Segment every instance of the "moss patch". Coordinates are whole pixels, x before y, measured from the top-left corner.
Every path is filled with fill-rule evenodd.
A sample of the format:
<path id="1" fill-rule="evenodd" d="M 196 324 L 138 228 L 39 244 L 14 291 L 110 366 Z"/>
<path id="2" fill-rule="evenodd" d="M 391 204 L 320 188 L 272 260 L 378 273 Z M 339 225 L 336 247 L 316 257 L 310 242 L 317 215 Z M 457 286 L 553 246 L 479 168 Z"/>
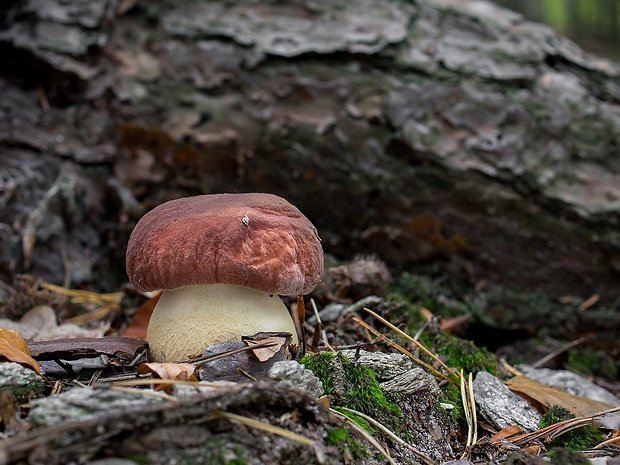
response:
<path id="1" fill-rule="evenodd" d="M 449 383 L 447 383 L 440 387 L 443 395 L 441 402 L 453 405 L 454 408 L 451 413 L 453 420 L 461 424 L 465 423 L 465 416 L 464 409 L 462 401 L 462 396 L 459 388 Z"/>
<path id="2" fill-rule="evenodd" d="M 331 444 L 338 446 L 341 450 L 345 449 L 349 449 L 352 458 L 357 461 L 369 457 L 370 453 L 367 446 L 359 442 L 346 427 L 342 427 L 340 428 L 335 428 L 329 431 L 327 441 Z"/>
<path id="3" fill-rule="evenodd" d="M 388 399 L 376 380 L 373 370 L 365 366 L 353 363 L 344 355 L 331 352 L 322 352 L 303 357 L 300 362 L 313 372 L 322 382 L 327 395 L 335 394 L 335 377 L 339 370 L 334 366 L 335 358 L 342 367 L 344 374 L 344 384 L 343 401 L 340 405 L 362 412 L 375 418 L 379 416 L 390 415 L 402 416 L 402 412 L 398 404 Z"/>
<path id="4" fill-rule="evenodd" d="M 577 450 L 583 450 L 591 448 L 601 442 L 603 438 L 601 433 L 597 429 L 589 425 L 568 432 L 555 439 L 550 443 L 552 447 L 561 447 Z M 541 418 L 540 425 L 541 428 L 575 417 L 571 412 L 562 407 L 554 406 Z"/>
<path id="5" fill-rule="evenodd" d="M 330 364 L 336 356 L 336 354 L 332 352 L 326 351 L 314 354 L 309 354 L 299 359 L 299 363 L 303 364 L 306 368 L 310 370 L 321 380 L 324 389 L 325 395 L 330 395 L 334 392 L 333 372 L 330 368 Z"/>
<path id="6" fill-rule="evenodd" d="M 393 431 L 398 432 L 402 430 L 402 410 L 394 400 L 384 393 L 376 379 L 373 370 L 365 366 L 351 362 L 345 355 L 328 352 L 322 352 L 304 356 L 300 361 L 322 381 L 326 394 L 330 396 L 333 407 L 337 410 L 339 406 L 346 407 L 363 413 L 380 422 Z M 368 431 L 374 433 L 374 428 L 361 418 L 348 412 L 341 412 L 346 415 Z"/>
<path id="7" fill-rule="evenodd" d="M 461 369 L 466 373 L 476 373 L 480 371 L 487 371 L 495 376 L 496 372 L 496 360 L 494 355 L 484 348 L 480 348 L 470 341 L 446 335 L 443 338 L 445 342 L 436 346 L 436 354 L 443 358 L 447 366 L 461 370 Z"/>

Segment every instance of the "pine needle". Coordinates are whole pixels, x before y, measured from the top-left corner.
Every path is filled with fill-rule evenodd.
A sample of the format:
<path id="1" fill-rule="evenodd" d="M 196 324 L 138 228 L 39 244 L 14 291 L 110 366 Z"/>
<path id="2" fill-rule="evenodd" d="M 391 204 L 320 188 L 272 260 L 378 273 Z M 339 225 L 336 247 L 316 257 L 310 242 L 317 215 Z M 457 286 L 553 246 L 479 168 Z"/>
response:
<path id="1" fill-rule="evenodd" d="M 444 368 L 446 372 L 451 373 L 452 371 L 441 359 L 434 354 L 422 344 L 414 338 L 409 335 L 382 317 L 375 312 L 365 307 L 364 310 L 394 331 L 404 337 L 425 353 L 432 358 Z M 455 384 L 454 382 L 450 380 L 451 384 Z M 445 377 L 443 378 L 449 379 Z"/>
<path id="2" fill-rule="evenodd" d="M 83 290 L 70 289 L 43 281 L 38 285 L 42 288 L 71 298 L 72 303 L 93 303 L 102 305 L 112 303 L 119 303 L 123 296 L 123 292 L 107 293 L 102 294 Z"/>
<path id="3" fill-rule="evenodd" d="M 119 311 L 120 307 L 120 302 L 123 296 L 123 292 L 107 293 L 102 294 L 89 291 L 73 289 L 67 288 L 43 281 L 38 284 L 41 288 L 70 298 L 71 303 L 76 304 L 92 304 L 98 306 L 98 308 L 83 314 L 65 320 L 66 323 L 81 325 L 94 321 L 101 320 Z"/>
<path id="4" fill-rule="evenodd" d="M 460 386 L 461 396 L 466 420 L 468 427 L 467 438 L 465 447 L 465 451 L 461 457 L 461 459 L 465 458 L 468 449 L 477 442 L 477 419 L 473 388 L 473 382 L 472 373 L 469 373 L 467 385 L 463 371 L 461 369 L 460 377 L 461 381 Z"/>
<path id="5" fill-rule="evenodd" d="M 219 388 L 230 387 L 230 383 L 223 383 L 200 381 L 195 381 L 171 379 L 149 378 L 137 378 L 135 379 L 129 379 L 109 381 L 99 380 L 98 383 L 112 384 L 114 386 L 124 387 L 137 386 L 162 385 L 185 385 L 197 387 L 204 387 Z"/>
<path id="6" fill-rule="evenodd" d="M 397 350 L 405 355 L 419 365 L 423 367 L 438 377 L 439 377 L 456 386 L 456 383 L 446 375 L 417 357 L 409 351 L 393 341 L 357 317 L 353 317 L 353 320 L 382 340 L 393 347 Z M 439 359 L 433 355 L 434 360 Z"/>

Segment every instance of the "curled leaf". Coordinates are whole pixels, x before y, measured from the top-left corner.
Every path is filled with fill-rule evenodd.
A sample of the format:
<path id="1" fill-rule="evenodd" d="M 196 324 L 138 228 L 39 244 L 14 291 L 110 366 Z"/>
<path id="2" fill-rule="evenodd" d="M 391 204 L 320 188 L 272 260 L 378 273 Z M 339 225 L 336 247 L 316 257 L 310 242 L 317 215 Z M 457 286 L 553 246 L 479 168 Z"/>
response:
<path id="1" fill-rule="evenodd" d="M 32 358 L 28 345 L 22 336 L 16 331 L 9 329 L 0 328 L 0 354 L 10 361 L 24 365 L 33 369 L 37 374 L 41 374 L 39 363 Z"/>
<path id="2" fill-rule="evenodd" d="M 194 373 L 195 367 L 189 363 L 161 363 L 151 362 L 141 364 L 138 369 L 138 373 L 143 374 L 150 372 L 162 379 L 171 379 L 187 381 L 195 381 Z"/>
<path id="3" fill-rule="evenodd" d="M 287 337 L 272 336 L 259 340 L 255 340 L 245 339 L 244 342 L 251 348 L 254 346 L 260 346 L 252 349 L 252 351 L 259 361 L 264 362 L 272 358 L 279 352 L 283 345 L 287 343 Z"/>

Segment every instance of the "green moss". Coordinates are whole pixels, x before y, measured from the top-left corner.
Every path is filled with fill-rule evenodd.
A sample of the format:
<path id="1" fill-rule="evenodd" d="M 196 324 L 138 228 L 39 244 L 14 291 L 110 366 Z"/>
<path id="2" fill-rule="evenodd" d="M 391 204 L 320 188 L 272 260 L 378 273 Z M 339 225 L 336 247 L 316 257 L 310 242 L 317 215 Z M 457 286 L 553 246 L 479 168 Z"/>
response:
<path id="1" fill-rule="evenodd" d="M 444 335 L 444 339 L 448 339 L 436 349 L 436 354 L 443 358 L 447 366 L 461 370 L 465 373 L 476 373 L 480 371 L 486 371 L 494 375 L 496 374 L 496 360 L 493 354 L 484 348 L 477 347 L 473 342 L 448 335 Z"/>
<path id="2" fill-rule="evenodd" d="M 419 327 L 423 321 L 420 316 L 419 309 L 423 307 L 431 311 L 434 315 L 447 318 L 470 314 L 474 315 L 479 319 L 484 318 L 487 314 L 476 298 L 466 297 L 463 289 L 453 289 L 443 284 L 440 280 L 427 276 L 403 272 L 399 277 L 388 296 L 388 301 L 398 304 L 402 308 L 408 310 L 407 323 L 409 327 Z"/>
<path id="3" fill-rule="evenodd" d="M 368 447 L 364 444 L 360 443 L 351 433 L 348 429 L 344 427 L 336 428 L 329 431 L 327 440 L 331 444 L 338 446 L 341 450 L 345 448 L 349 450 L 353 459 L 357 461 L 369 457 L 370 453 Z"/>
<path id="4" fill-rule="evenodd" d="M 491 285 L 482 294 L 482 298 L 486 301 L 486 305 L 491 311 L 494 320 L 490 325 L 495 326 L 514 328 L 532 328 L 543 321 L 548 325 L 561 324 L 565 314 L 561 305 L 551 300 L 548 296 L 538 292 L 527 292 L 516 289 L 510 289 L 497 285 Z"/>
<path id="5" fill-rule="evenodd" d="M 346 358 L 342 356 L 348 388 L 346 392 L 347 406 L 353 409 L 358 410 L 371 416 L 377 418 L 388 415 L 402 416 L 402 412 L 399 406 L 394 402 L 388 400 L 378 383 L 373 372 L 370 368 L 360 365 L 354 365 Z"/>
<path id="6" fill-rule="evenodd" d="M 345 380 L 344 386 L 345 390 L 343 405 L 376 418 L 380 416 L 391 415 L 402 416 L 402 412 L 399 406 L 395 402 L 388 400 L 376 379 L 373 370 L 363 365 L 353 363 L 343 355 L 330 352 L 323 352 L 304 356 L 300 361 L 322 381 L 326 395 L 334 393 L 334 376 L 336 372 L 332 364 L 336 356 L 343 369 Z"/>
<path id="7" fill-rule="evenodd" d="M 393 431 L 404 434 L 401 409 L 395 401 L 384 393 L 376 379 L 373 370 L 365 366 L 352 362 L 343 355 L 330 352 L 321 352 L 303 357 L 300 361 L 322 381 L 326 394 L 330 395 L 334 409 L 341 406 L 361 412 L 380 422 Z M 359 417 L 345 411 L 341 412 L 346 415 L 368 431 L 374 434 L 375 429 Z"/>
<path id="8" fill-rule="evenodd" d="M 330 368 L 330 364 L 336 356 L 335 353 L 328 351 L 313 354 L 309 354 L 301 358 L 299 362 L 314 373 L 321 381 L 323 385 L 325 395 L 332 395 L 334 387 L 333 382 L 333 369 Z"/>
<path id="9" fill-rule="evenodd" d="M 602 435 L 597 429 L 589 425 L 568 432 L 555 439 L 550 443 L 552 447 L 567 448 L 575 450 L 584 450 L 593 447 L 602 441 Z M 569 419 L 574 418 L 573 414 L 564 407 L 554 406 L 541 418 L 540 427 L 541 428 Z"/>
<path id="10" fill-rule="evenodd" d="M 327 439 L 329 443 L 338 445 L 347 441 L 350 437 L 350 433 L 348 429 L 343 427 L 339 428 L 335 428 L 329 431 Z"/>
<path id="11" fill-rule="evenodd" d="M 242 457 L 237 457 L 237 458 L 230 460 L 227 463 L 226 461 L 226 465 L 246 465 L 247 463 L 246 459 Z"/>

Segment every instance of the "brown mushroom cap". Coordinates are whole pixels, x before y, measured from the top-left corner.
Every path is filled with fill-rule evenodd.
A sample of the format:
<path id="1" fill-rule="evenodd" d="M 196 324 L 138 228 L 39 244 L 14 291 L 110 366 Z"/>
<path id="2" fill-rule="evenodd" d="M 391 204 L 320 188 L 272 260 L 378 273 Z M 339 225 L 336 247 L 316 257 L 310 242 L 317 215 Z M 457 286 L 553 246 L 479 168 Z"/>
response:
<path id="1" fill-rule="evenodd" d="M 271 294 L 292 295 L 305 294 L 316 288 L 323 270 L 323 252 L 316 229 L 300 211 L 284 199 L 273 194 L 254 193 L 250 194 L 215 194 L 176 199 L 158 206 L 139 220 L 130 237 L 126 255 L 126 266 L 129 279 L 139 291 L 170 290 L 192 285 L 213 284 L 235 284 Z"/>

